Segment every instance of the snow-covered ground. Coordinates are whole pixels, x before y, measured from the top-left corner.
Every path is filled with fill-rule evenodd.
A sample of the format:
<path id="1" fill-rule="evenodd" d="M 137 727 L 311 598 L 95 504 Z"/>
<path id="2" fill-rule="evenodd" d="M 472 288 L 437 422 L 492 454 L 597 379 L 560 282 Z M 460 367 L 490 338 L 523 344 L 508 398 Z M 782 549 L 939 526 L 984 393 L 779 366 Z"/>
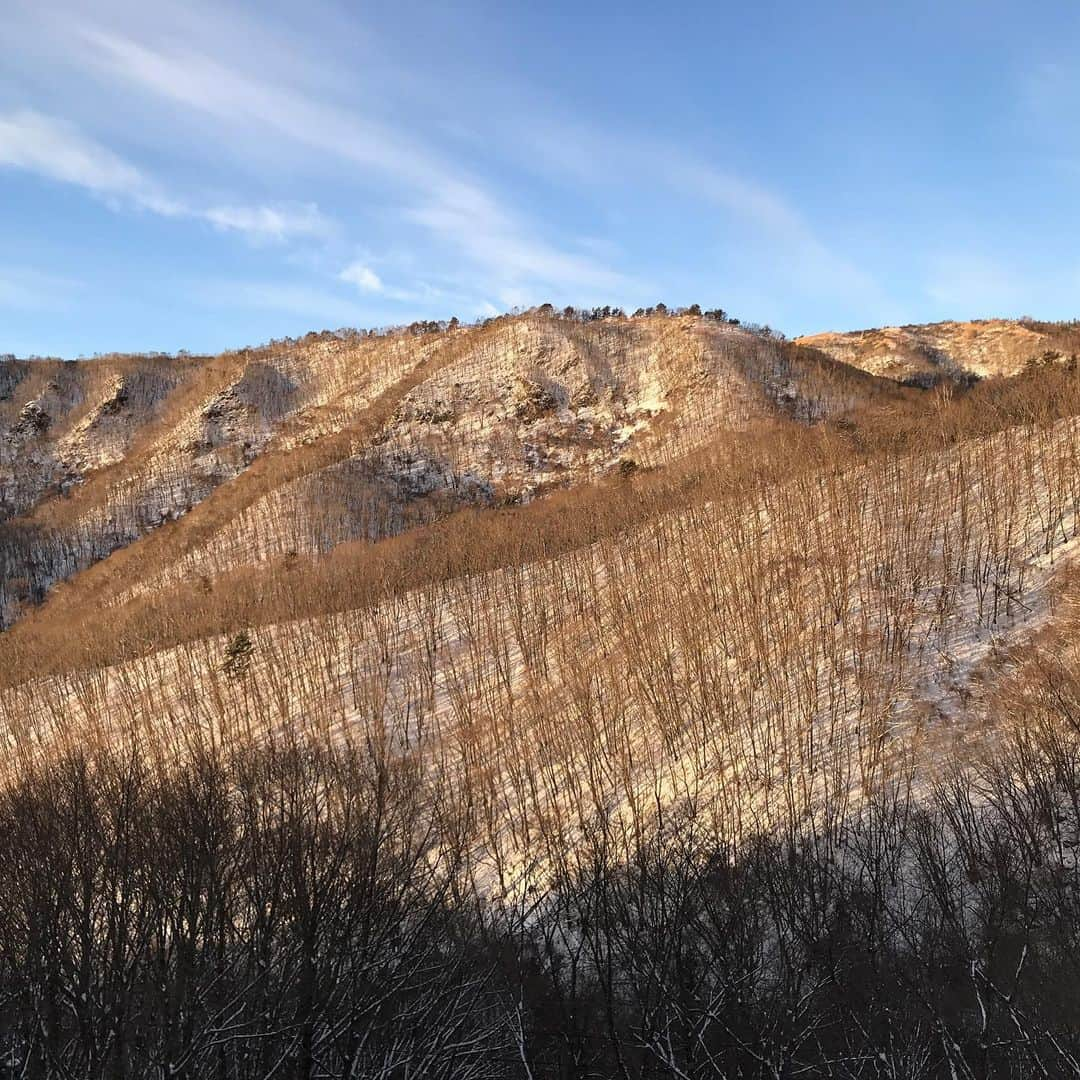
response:
<path id="1" fill-rule="evenodd" d="M 995 717 L 984 715 L 988 683 L 1008 676 L 1006 656 L 1051 622 L 1054 574 L 1075 559 L 1080 491 L 1080 424 L 1071 419 L 1041 431 L 1012 430 L 949 448 L 798 477 L 785 484 L 720 497 L 661 517 L 632 533 L 544 562 L 481 574 L 396 596 L 373 608 L 257 630 L 250 674 L 234 681 L 222 671 L 226 639 L 199 641 L 108 670 L 28 683 L 0 696 L 0 713 L 12 754 L 41 751 L 56 742 L 137 735 L 156 754 L 182 753 L 193 736 L 226 739 L 304 731 L 321 738 L 362 740 L 387 756 L 413 755 L 423 762 L 433 806 L 455 808 L 473 829 L 489 888 L 509 887 L 553 845 L 571 846 L 583 829 L 634 830 L 687 802 L 747 831 L 808 815 L 841 816 L 869 792 L 904 770 L 925 771 L 972 750 Z"/>

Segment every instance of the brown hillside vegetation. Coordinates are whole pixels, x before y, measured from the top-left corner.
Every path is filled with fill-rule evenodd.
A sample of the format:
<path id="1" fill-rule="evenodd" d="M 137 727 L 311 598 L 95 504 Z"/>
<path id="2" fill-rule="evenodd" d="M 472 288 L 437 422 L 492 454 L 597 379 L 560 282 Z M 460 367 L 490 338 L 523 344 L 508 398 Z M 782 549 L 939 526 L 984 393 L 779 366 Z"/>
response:
<path id="1" fill-rule="evenodd" d="M 539 310 L 478 325 L 373 336 L 327 335 L 209 359 L 99 361 L 16 371 L 4 437 L 33 449 L 10 466 L 16 482 L 3 532 L 9 628 L 0 635 L 0 726 L 7 743 L 0 825 L 13 853 L 0 873 L 0 1029 L 25 1075 L 508 1077 L 1070 1076 L 1079 1057 L 1080 691 L 1074 672 L 1080 601 L 1080 374 L 1064 353 L 1071 329 L 995 323 L 902 329 L 970 374 L 1004 341 L 1039 340 L 1037 361 L 985 379 L 920 380 L 835 355 L 827 336 L 794 343 L 700 315 L 570 318 Z"/>
<path id="2" fill-rule="evenodd" d="M 843 414 L 884 388 L 820 357 L 791 359 L 776 341 L 700 318 L 609 318 L 588 322 L 534 314 L 465 327 L 378 336 L 326 335 L 208 359 L 180 361 L 172 375 L 137 379 L 130 359 L 66 364 L 14 365 L 5 433 L 8 516 L 0 525 L 0 557 L 4 564 L 0 619 L 10 624 L 63 580 L 112 556 L 80 580 L 80 594 L 103 602 L 110 586 L 154 588 L 194 580 L 270 557 L 324 553 L 338 544 L 362 538 L 372 541 L 432 521 L 456 509 L 521 501 L 620 469 L 651 467 L 676 460 L 722 431 L 741 431 L 759 420 L 790 416 L 805 423 Z M 169 360 L 143 360 L 146 370 L 172 372 Z"/>

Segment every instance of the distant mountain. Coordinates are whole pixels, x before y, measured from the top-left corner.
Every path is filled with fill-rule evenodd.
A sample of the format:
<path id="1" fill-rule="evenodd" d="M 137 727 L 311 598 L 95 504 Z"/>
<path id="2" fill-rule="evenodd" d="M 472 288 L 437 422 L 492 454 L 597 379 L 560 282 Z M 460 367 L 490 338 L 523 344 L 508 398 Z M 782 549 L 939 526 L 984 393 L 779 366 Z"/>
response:
<path id="1" fill-rule="evenodd" d="M 1080 351 L 1080 327 L 1070 324 L 995 319 L 966 322 L 948 322 L 837 333 L 820 333 L 800 338 L 798 342 L 865 371 L 912 385 L 927 386 L 943 379 L 958 381 L 997 376 L 1013 376 L 1045 358 L 1066 358 Z"/>

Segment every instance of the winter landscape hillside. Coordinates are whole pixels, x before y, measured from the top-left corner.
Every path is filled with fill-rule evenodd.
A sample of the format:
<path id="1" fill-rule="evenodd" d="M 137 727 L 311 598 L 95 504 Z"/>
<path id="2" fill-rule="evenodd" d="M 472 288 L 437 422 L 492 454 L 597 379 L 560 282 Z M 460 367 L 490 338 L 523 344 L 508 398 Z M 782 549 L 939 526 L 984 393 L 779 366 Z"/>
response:
<path id="1" fill-rule="evenodd" d="M 1080 682 L 1076 678 L 1080 599 L 1080 332 L 1074 324 L 994 320 L 811 335 L 797 341 L 699 309 L 556 311 L 550 305 L 472 323 L 424 323 L 380 332 L 332 331 L 219 355 L 0 360 L 0 731 L 5 745 L 0 820 L 0 1066 L 16 1077 L 611 1077 L 1075 1075 L 1080 1072 Z"/>
<path id="2" fill-rule="evenodd" d="M 0 0 L 0 1080 L 1080 1080 L 1080 399 L 1079 4 L 776 2 L 372 3 L 328 0 Z"/>

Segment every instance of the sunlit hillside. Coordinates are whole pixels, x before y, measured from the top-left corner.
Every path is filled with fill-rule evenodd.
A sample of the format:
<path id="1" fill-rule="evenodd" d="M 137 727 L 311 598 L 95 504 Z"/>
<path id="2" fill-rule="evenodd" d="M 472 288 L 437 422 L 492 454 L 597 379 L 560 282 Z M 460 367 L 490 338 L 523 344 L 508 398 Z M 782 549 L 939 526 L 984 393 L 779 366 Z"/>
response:
<path id="1" fill-rule="evenodd" d="M 0 936 L 14 942 L 0 975 L 9 1059 L 30 1075 L 272 1076 L 276 1054 L 302 1076 L 907 1076 L 1064 1075 L 1080 1050 L 1073 939 L 1080 912 L 1077 627 L 1080 623 L 1080 375 L 1065 349 L 1072 326 L 957 324 L 787 342 L 769 330 L 689 312 L 629 316 L 534 310 L 469 326 L 425 324 L 380 334 L 330 333 L 215 357 L 126 357 L 3 364 L 0 721 L 6 748 L 0 825 L 12 851 L 0 872 Z M 47 850 L 48 873 L 27 879 L 25 852 Z"/>

